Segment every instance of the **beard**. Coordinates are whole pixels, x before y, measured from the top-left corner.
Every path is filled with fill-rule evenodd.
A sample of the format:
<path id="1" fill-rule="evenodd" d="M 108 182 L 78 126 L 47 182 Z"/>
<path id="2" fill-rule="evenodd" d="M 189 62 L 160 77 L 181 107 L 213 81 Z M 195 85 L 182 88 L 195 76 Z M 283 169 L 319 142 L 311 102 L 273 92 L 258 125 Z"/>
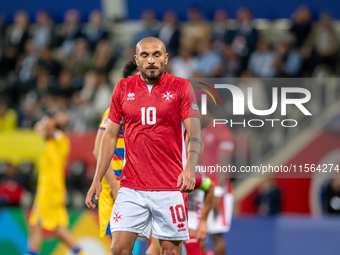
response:
<path id="1" fill-rule="evenodd" d="M 155 82 L 161 78 L 164 73 L 165 67 L 165 65 L 161 65 L 160 69 L 155 66 L 149 66 L 146 68 L 142 70 L 141 68 L 140 70 L 141 74 L 144 80 L 151 82 Z M 151 71 L 150 74 L 147 73 L 148 69 L 155 69 L 155 71 Z"/>

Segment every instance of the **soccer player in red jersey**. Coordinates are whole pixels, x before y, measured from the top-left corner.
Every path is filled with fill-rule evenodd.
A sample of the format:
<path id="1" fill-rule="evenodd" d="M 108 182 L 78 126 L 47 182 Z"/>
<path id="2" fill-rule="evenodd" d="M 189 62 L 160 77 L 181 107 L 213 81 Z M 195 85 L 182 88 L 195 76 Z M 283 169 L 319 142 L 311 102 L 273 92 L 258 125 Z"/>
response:
<path id="1" fill-rule="evenodd" d="M 148 37 L 143 39 L 137 44 L 135 59 L 141 74 L 120 81 L 116 86 L 112 96 L 108 124 L 101 143 L 96 173 L 85 202 L 89 208 L 95 209 L 94 198 L 98 199 L 101 189 L 101 180 L 104 176 L 114 152 L 118 136 L 124 121 L 125 143 L 125 163 L 121 178 L 120 189 L 111 215 L 112 253 L 116 255 L 132 253 L 135 240 L 148 240 L 152 228 L 152 236 L 159 239 L 163 254 L 179 254 L 181 241 L 189 239 L 187 218 L 186 193 L 192 191 L 195 186 L 194 172 L 198 161 L 201 148 L 200 117 L 193 89 L 188 80 L 176 77 L 164 71 L 168 61 L 168 57 L 164 43 L 157 38 Z M 184 137 L 185 132 L 189 139 L 188 148 L 188 159 L 186 155 L 186 149 Z"/>
<path id="2" fill-rule="evenodd" d="M 215 186 L 214 191 L 213 209 L 208 216 L 208 233 L 211 234 L 214 246 L 214 255 L 225 255 L 227 249 L 223 234 L 229 231 L 231 224 L 233 205 L 232 185 L 230 179 L 220 173 L 215 172 L 216 176 L 206 174 L 213 182 Z M 202 145 L 203 143 L 202 153 L 200 158 L 199 165 L 205 167 L 218 165 L 222 167 L 227 166 L 231 163 L 231 159 L 234 149 L 234 145 L 230 129 L 225 125 L 217 125 L 213 126 L 213 112 L 209 103 L 207 109 L 207 114 L 202 116 L 201 125 L 202 123 Z"/>

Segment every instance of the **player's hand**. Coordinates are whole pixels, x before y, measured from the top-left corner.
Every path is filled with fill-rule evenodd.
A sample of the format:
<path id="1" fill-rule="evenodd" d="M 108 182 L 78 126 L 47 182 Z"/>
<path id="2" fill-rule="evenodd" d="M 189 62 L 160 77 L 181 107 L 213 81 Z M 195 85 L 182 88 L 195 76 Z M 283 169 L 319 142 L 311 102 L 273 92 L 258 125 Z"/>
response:
<path id="1" fill-rule="evenodd" d="M 180 192 L 190 193 L 190 192 L 194 190 L 195 186 L 195 178 L 190 178 L 190 171 L 189 171 L 185 169 L 179 176 L 178 179 L 177 186 L 178 188 L 181 184 L 182 182 L 182 188 L 181 186 Z"/>
<path id="2" fill-rule="evenodd" d="M 87 194 L 86 200 L 85 202 L 88 208 L 92 209 L 93 211 L 96 207 L 96 206 L 93 201 L 94 197 L 97 201 L 99 198 L 99 196 L 102 189 L 102 185 L 100 181 L 95 179 L 94 179 L 90 188 Z"/>
<path id="3" fill-rule="evenodd" d="M 195 236 L 199 242 L 204 240 L 207 236 L 208 231 L 207 222 L 206 220 L 200 220 L 200 221 L 196 230 L 196 234 Z"/>

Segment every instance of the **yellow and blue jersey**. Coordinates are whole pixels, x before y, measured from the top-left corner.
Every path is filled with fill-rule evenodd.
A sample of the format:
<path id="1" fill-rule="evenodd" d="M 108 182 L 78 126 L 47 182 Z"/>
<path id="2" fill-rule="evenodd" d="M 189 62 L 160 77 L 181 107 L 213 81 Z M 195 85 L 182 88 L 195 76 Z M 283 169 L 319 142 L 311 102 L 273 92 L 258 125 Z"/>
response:
<path id="1" fill-rule="evenodd" d="M 68 222 L 68 217 L 65 204 L 66 192 L 64 169 L 65 163 L 70 150 L 70 144 L 68 139 L 62 131 L 56 131 L 54 139 L 48 139 L 46 142 L 43 154 L 40 161 L 37 188 L 37 192 L 31 214 L 29 220 L 30 225 L 41 225 L 44 229 L 52 231 L 56 229 L 59 226 L 67 226 Z"/>
<path id="2" fill-rule="evenodd" d="M 114 170 L 115 175 L 118 180 L 120 180 L 124 164 L 124 157 L 125 153 L 124 144 L 124 134 L 123 129 L 122 129 L 119 135 L 114 156 L 111 162 L 112 167 Z M 110 108 L 108 108 L 102 117 L 102 120 L 99 129 L 106 130 L 107 123 L 108 119 L 108 115 L 110 110 Z"/>

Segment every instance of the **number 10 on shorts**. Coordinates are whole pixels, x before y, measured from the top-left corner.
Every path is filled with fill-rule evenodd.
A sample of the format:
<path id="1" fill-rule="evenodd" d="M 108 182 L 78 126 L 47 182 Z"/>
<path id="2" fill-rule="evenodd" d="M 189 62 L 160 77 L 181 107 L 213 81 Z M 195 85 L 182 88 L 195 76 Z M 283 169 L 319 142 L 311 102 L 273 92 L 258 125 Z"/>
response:
<path id="1" fill-rule="evenodd" d="M 186 219 L 184 208 L 182 204 L 179 204 L 175 206 L 175 210 L 173 206 L 170 206 L 169 210 L 170 210 L 172 217 L 173 223 L 177 223 L 177 221 L 179 222 L 184 222 Z M 176 219 L 177 216 L 177 220 Z"/>
<path id="2" fill-rule="evenodd" d="M 142 107 L 141 110 L 141 121 L 142 125 L 145 125 L 147 123 L 149 125 L 154 125 L 156 122 L 156 108 L 154 107 L 148 107 L 145 112 L 145 107 Z M 152 118 L 151 116 L 152 114 Z"/>

